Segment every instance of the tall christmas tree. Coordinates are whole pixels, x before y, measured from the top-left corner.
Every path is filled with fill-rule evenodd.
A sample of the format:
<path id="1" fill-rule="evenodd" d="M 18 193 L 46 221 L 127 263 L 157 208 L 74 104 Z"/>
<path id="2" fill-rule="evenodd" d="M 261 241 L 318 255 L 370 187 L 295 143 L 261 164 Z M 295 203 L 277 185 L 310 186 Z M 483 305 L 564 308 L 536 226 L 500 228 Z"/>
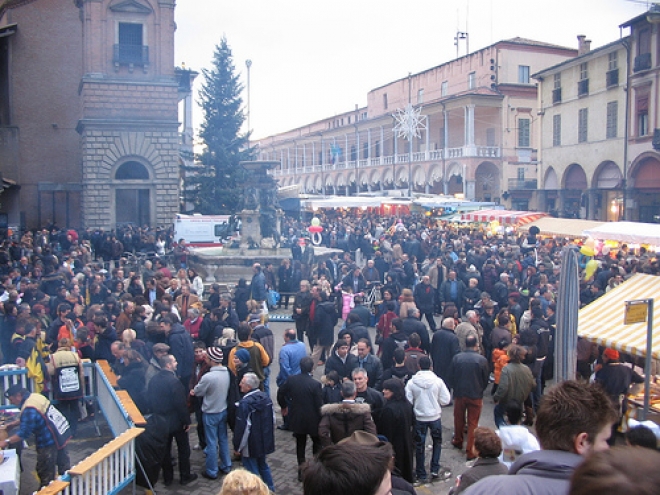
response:
<path id="1" fill-rule="evenodd" d="M 184 193 L 186 201 L 193 204 L 195 212 L 205 214 L 234 214 L 240 206 L 246 174 L 238 162 L 253 159 L 254 149 L 248 147 L 249 135 L 245 133 L 241 134 L 241 128 L 245 118 L 242 107 L 243 101 L 240 95 L 243 89 L 235 70 L 231 50 L 224 36 L 215 49 L 212 68 L 202 70 L 205 81 L 199 93 L 200 101 L 205 117 L 200 129 L 200 134 L 205 146 L 204 150 L 197 158 L 198 166 L 187 168 Z"/>

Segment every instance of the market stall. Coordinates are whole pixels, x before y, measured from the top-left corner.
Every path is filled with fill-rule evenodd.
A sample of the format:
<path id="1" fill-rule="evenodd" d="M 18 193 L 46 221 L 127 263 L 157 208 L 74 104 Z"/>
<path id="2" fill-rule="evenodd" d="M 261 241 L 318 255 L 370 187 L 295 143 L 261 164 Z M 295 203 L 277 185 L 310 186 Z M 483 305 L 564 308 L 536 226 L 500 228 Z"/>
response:
<path id="1" fill-rule="evenodd" d="M 653 299 L 659 303 L 654 306 L 652 321 L 657 322 L 651 333 L 651 355 L 654 360 L 660 360 L 660 328 L 657 324 L 660 320 L 660 277 L 652 275 L 637 274 L 582 309 L 578 312 L 578 335 L 599 345 L 612 348 L 637 357 L 647 357 L 648 329 L 647 319 L 638 323 L 624 324 L 624 318 L 626 301 L 631 301 Z M 650 418 L 657 422 L 660 420 L 660 391 L 650 378 Z M 640 407 L 639 396 L 630 401 L 633 410 Z"/>
<path id="2" fill-rule="evenodd" d="M 480 223 L 488 223 L 497 222 L 503 226 L 519 226 L 530 223 L 549 214 L 542 212 L 518 211 L 493 209 L 491 210 L 482 210 L 461 214 L 461 220 L 469 222 Z"/>
<path id="3" fill-rule="evenodd" d="M 523 225 L 517 230 L 520 232 L 527 232 L 533 226 L 538 227 L 541 233 L 539 234 L 543 237 L 553 236 L 573 239 L 586 237 L 584 231 L 596 228 L 604 224 L 604 222 L 587 220 L 548 217 L 544 217 L 529 223 Z"/>
<path id="4" fill-rule="evenodd" d="M 632 244 L 660 246 L 660 224 L 655 224 L 635 222 L 608 222 L 596 227 L 585 230 L 584 234 L 597 240 L 610 241 L 617 241 Z"/>

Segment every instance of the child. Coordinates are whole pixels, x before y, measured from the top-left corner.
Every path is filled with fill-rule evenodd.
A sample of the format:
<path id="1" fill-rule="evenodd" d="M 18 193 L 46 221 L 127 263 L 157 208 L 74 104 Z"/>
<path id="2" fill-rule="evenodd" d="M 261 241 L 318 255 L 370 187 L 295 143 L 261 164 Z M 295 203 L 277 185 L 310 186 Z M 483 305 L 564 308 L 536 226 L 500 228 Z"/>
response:
<path id="1" fill-rule="evenodd" d="M 498 343 L 498 347 L 492 351 L 492 360 L 494 367 L 494 384 L 491 391 L 491 395 L 494 395 L 498 387 L 501 375 L 502 370 L 509 360 L 507 353 L 508 346 L 508 342 L 504 339 Z"/>
<path id="2" fill-rule="evenodd" d="M 341 287 L 342 301 L 342 318 L 345 322 L 347 317 L 350 312 L 355 306 L 354 298 L 359 295 L 361 296 L 364 294 L 360 293 L 354 294 L 351 286 L 347 284 L 343 284 Z"/>
<path id="3" fill-rule="evenodd" d="M 325 384 L 323 390 L 323 404 L 340 403 L 342 402 L 341 389 L 340 379 L 337 371 L 332 370 L 325 377 Z"/>

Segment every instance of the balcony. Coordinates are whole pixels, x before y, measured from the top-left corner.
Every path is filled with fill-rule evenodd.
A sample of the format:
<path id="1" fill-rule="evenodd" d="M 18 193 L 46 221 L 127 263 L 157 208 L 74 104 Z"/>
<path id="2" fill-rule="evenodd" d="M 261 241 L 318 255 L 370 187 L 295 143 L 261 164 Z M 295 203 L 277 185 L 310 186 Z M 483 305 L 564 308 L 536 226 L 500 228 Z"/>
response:
<path id="1" fill-rule="evenodd" d="M 356 168 L 362 170 L 380 166 L 389 166 L 397 164 L 407 164 L 409 160 L 409 153 L 375 157 L 364 159 L 347 161 L 339 160 L 333 163 L 318 164 L 314 165 L 296 166 L 293 162 L 289 165 L 284 161 L 281 169 L 272 171 L 274 176 L 285 176 L 308 173 L 319 173 L 323 171 L 355 170 Z M 456 148 L 449 148 L 442 150 L 434 150 L 414 152 L 410 156 L 411 162 L 417 163 L 430 162 L 436 162 L 444 159 L 467 158 L 486 158 L 497 159 L 501 158 L 501 149 L 497 146 L 465 146 Z M 530 164 L 532 156 L 532 150 L 519 150 L 524 156 L 522 161 Z"/>
<path id="2" fill-rule="evenodd" d="M 585 79 L 578 81 L 578 96 L 585 96 L 589 94 L 589 79 Z"/>
<path id="3" fill-rule="evenodd" d="M 113 47 L 113 62 L 116 66 L 120 65 L 143 66 L 148 66 L 149 62 L 149 47 L 141 45 L 115 44 Z"/>
<path id="4" fill-rule="evenodd" d="M 635 57 L 633 71 L 638 72 L 643 70 L 647 70 L 651 68 L 651 53 L 644 53 Z"/>
<path id="5" fill-rule="evenodd" d="M 537 179 L 521 179 L 515 178 L 513 179 L 508 179 L 508 191 L 515 190 L 537 190 Z"/>
<path id="6" fill-rule="evenodd" d="M 616 86 L 618 86 L 619 82 L 619 69 L 617 68 L 618 69 L 614 69 L 607 71 L 606 76 L 606 87 L 609 88 Z"/>
<path id="7" fill-rule="evenodd" d="M 559 88 L 555 88 L 552 93 L 552 100 L 553 104 L 560 103 L 562 100 L 562 91 L 561 87 Z"/>

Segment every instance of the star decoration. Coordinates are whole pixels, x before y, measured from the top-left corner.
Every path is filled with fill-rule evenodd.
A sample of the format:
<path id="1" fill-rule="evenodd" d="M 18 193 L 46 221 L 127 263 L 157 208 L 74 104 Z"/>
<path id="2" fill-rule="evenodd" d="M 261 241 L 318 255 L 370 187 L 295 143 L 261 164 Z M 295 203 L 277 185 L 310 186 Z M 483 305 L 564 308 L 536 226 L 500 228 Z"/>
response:
<path id="1" fill-rule="evenodd" d="M 421 138 L 421 131 L 426 130 L 425 117 L 421 115 L 421 107 L 415 108 L 412 104 L 408 104 L 403 110 L 399 109 L 392 115 L 396 121 L 394 128 L 394 131 L 400 139 L 402 137 L 410 141 L 411 141 L 413 137 Z"/>

